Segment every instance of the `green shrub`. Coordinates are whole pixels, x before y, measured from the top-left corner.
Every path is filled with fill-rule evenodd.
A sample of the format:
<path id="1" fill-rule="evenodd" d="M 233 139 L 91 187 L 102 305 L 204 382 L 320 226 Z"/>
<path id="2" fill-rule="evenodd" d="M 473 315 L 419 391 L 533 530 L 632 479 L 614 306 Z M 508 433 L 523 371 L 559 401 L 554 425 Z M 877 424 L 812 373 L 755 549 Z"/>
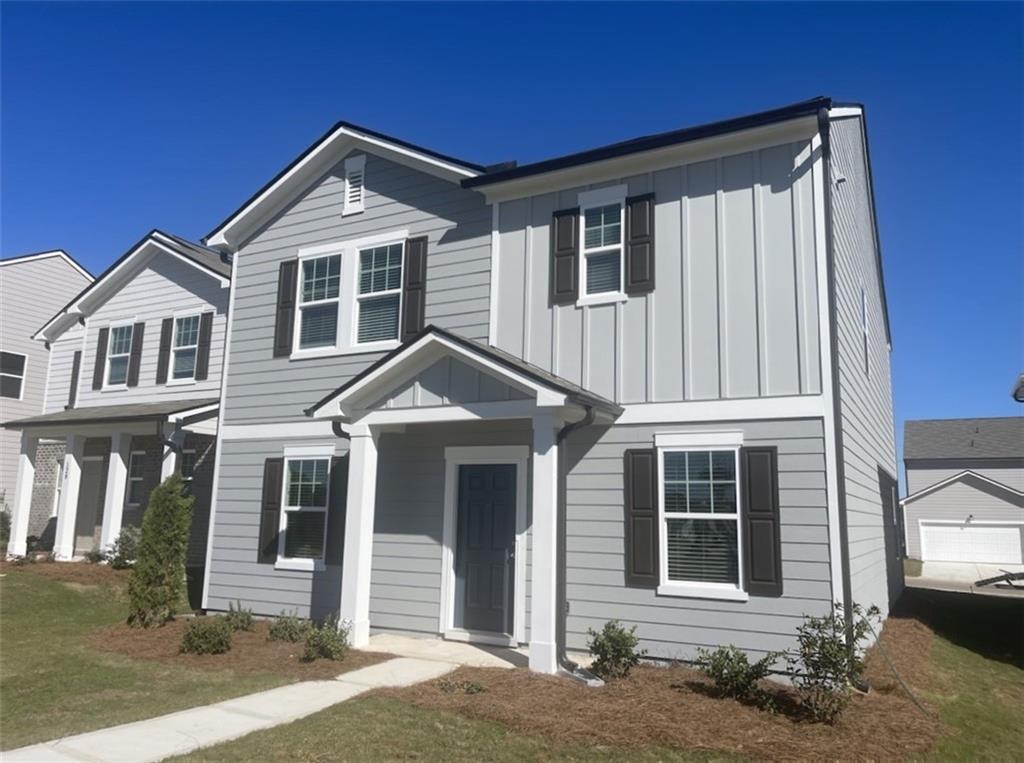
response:
<path id="1" fill-rule="evenodd" d="M 95 564 L 105 561 L 106 557 L 104 553 L 97 548 L 94 548 L 84 554 L 85 560 L 90 563 Z"/>
<path id="2" fill-rule="evenodd" d="M 117 569 L 126 569 L 132 566 L 137 558 L 141 535 L 140 529 L 132 526 L 125 526 L 121 530 L 107 554 L 106 558 L 112 568 Z"/>
<path id="3" fill-rule="evenodd" d="M 595 659 L 590 668 L 595 674 L 604 679 L 614 679 L 627 677 L 632 668 L 636 666 L 647 651 L 637 649 L 639 641 L 635 634 L 636 625 L 629 629 L 624 628 L 617 619 L 606 622 L 600 633 L 588 628 L 588 634 L 591 638 L 588 642 L 588 649 Z"/>
<path id="4" fill-rule="evenodd" d="M 770 698 L 759 686 L 759 682 L 770 674 L 772 665 L 784 655 L 779 652 L 770 652 L 758 661 L 750 663 L 746 653 L 734 646 L 730 645 L 712 651 L 699 649 L 696 667 L 712 679 L 716 688 L 724 695 L 743 701 L 757 703 L 771 708 Z"/>
<path id="5" fill-rule="evenodd" d="M 7 548 L 9 542 L 11 529 L 11 515 L 9 511 L 5 509 L 0 512 L 0 553 L 6 554 Z"/>
<path id="6" fill-rule="evenodd" d="M 229 651 L 231 646 L 232 629 L 224 616 L 215 617 L 197 617 L 189 622 L 184 632 L 180 649 L 181 653 L 198 654 L 220 654 Z"/>
<path id="7" fill-rule="evenodd" d="M 852 627 L 848 646 L 843 605 L 836 603 L 828 615 L 817 617 L 805 616 L 803 624 L 797 628 L 798 650 L 789 660 L 794 682 L 802 705 L 814 721 L 833 724 L 847 707 L 851 697 L 851 681 L 861 674 L 864 668 L 862 643 L 872 628 L 871 620 L 880 621 L 880 612 L 874 605 L 865 611 L 859 604 L 851 604 Z"/>
<path id="8" fill-rule="evenodd" d="M 346 656 L 349 647 L 348 643 L 349 629 L 345 624 L 339 624 L 337 615 L 332 615 L 319 625 L 310 627 L 305 638 L 305 648 L 302 660 L 307 662 L 322 658 L 334 660 L 342 660 Z"/>
<path id="9" fill-rule="evenodd" d="M 181 476 L 174 473 L 151 493 L 144 517 L 136 562 L 132 569 L 128 587 L 129 599 L 128 625 L 142 627 L 158 626 L 172 619 L 176 605 L 182 600 L 185 590 L 185 562 L 193 498 L 184 494 Z"/>
<path id="10" fill-rule="evenodd" d="M 438 687 L 442 692 L 451 694 L 456 693 L 471 695 L 486 692 L 486 687 L 476 682 L 465 680 L 457 681 L 452 679 L 444 678 L 438 681 Z"/>
<path id="11" fill-rule="evenodd" d="M 269 627 L 268 640 L 297 643 L 305 639 L 312 626 L 309 620 L 298 617 L 297 612 L 284 613 L 273 621 Z"/>
<path id="12" fill-rule="evenodd" d="M 244 609 L 239 601 L 237 610 L 233 604 L 229 603 L 229 612 L 224 616 L 225 620 L 232 631 L 252 631 L 255 627 L 255 623 L 251 609 Z"/>

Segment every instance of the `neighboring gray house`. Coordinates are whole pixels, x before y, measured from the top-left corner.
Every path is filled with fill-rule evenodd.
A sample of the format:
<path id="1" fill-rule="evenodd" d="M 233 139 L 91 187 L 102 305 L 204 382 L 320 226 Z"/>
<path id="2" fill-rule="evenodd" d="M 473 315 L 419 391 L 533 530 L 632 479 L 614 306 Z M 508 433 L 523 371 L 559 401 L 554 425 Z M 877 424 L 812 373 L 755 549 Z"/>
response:
<path id="1" fill-rule="evenodd" d="M 71 297 L 67 304 L 35 322 L 33 340 L 50 348 L 48 378 L 42 409 L 4 422 L 7 428 L 21 431 L 18 489 L 14 507 L 9 553 L 22 556 L 31 546 L 53 551 L 57 559 L 75 559 L 93 550 L 110 548 L 124 524 L 139 525 L 151 489 L 175 469 L 181 470 L 196 497 L 189 566 L 197 573 L 204 561 L 230 274 L 230 265 L 220 253 L 155 230 L 138 242 L 90 285 Z M 33 475 L 39 468 L 39 442 L 51 438 L 67 444 L 63 473 L 54 517 L 39 515 L 30 489 Z"/>
<path id="2" fill-rule="evenodd" d="M 1014 565 L 1024 565 L 1024 417 L 907 421 L 904 432 L 904 459 L 908 495 L 901 502 L 904 518 L 905 556 L 925 561 L 965 562 Z"/>
<path id="3" fill-rule="evenodd" d="M 30 338 L 37 328 L 61 306 L 92 281 L 92 276 L 62 249 L 0 260 L 0 422 L 42 413 L 49 359 L 49 347 Z M 40 467 L 36 474 L 38 511 L 44 522 L 54 508 L 55 487 L 63 454 L 63 441 L 46 441 L 40 445 Z M 0 427 L 0 510 L 10 511 L 16 492 L 20 433 Z"/>
<path id="4" fill-rule="evenodd" d="M 895 517 L 896 469 L 890 377 L 890 344 L 863 109 L 821 98 L 772 111 L 639 139 L 523 166 L 482 167 L 343 122 L 332 128 L 211 233 L 204 243 L 232 255 L 233 276 L 204 607 L 223 611 L 235 600 L 263 615 L 339 613 L 350 621 L 356 647 L 383 629 L 499 644 L 528 644 L 531 668 L 554 673 L 562 649 L 584 649 L 587 631 L 614 617 L 637 625 L 642 646 L 658 657 L 692 657 L 698 647 L 731 643 L 753 652 L 791 647 L 803 614 L 823 614 L 834 601 L 888 606 L 902 586 Z"/>

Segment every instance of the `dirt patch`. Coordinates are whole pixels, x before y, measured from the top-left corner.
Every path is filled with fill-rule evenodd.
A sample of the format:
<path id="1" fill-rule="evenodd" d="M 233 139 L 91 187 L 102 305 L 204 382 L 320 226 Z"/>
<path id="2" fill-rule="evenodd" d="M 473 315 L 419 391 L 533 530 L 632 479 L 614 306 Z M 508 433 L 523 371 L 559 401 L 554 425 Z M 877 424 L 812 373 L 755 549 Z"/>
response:
<path id="1" fill-rule="evenodd" d="M 275 674 L 294 680 L 315 680 L 332 678 L 342 673 L 368 666 L 389 659 L 392 655 L 351 650 L 343 661 L 319 660 L 307 663 L 300 660 L 304 645 L 267 640 L 269 621 L 258 621 L 253 631 L 240 631 L 233 633 L 231 651 L 218 655 L 179 654 L 183 631 L 190 618 L 180 617 L 162 627 L 149 629 L 131 628 L 123 624 L 96 631 L 91 637 L 93 645 L 100 649 L 125 655 L 134 659 L 156 661 L 189 667 L 213 670 L 230 670 L 239 673 Z"/>
<path id="2" fill-rule="evenodd" d="M 878 688 L 866 695 L 858 695 L 836 726 L 813 724 L 785 714 L 772 714 L 730 699 L 720 698 L 702 674 L 683 665 L 664 668 L 641 666 L 628 678 L 594 690 L 565 679 L 534 674 L 522 669 L 462 668 L 446 677 L 447 685 L 434 681 L 403 689 L 381 690 L 385 694 L 420 706 L 446 710 L 502 724 L 524 733 L 537 734 L 564 742 L 598 744 L 628 748 L 655 745 L 731 752 L 763 759 L 885 759 L 909 757 L 929 749 L 944 729 L 936 718 L 923 715 L 897 686 L 878 654 L 870 654 L 868 676 L 878 682 Z M 931 632 L 917 621 L 895 621 L 882 638 L 900 672 L 926 671 Z M 793 696 L 786 687 L 772 683 L 772 692 L 781 706 L 793 705 Z M 485 691 L 474 693 L 450 691 L 451 683 L 479 684 Z"/>
<path id="3" fill-rule="evenodd" d="M 105 564 L 97 564 L 85 562 L 41 562 L 23 563 L 0 562 L 0 573 L 23 571 L 57 581 L 82 586 L 96 586 L 105 585 L 121 587 L 127 585 L 130 570 L 116 570 Z"/>

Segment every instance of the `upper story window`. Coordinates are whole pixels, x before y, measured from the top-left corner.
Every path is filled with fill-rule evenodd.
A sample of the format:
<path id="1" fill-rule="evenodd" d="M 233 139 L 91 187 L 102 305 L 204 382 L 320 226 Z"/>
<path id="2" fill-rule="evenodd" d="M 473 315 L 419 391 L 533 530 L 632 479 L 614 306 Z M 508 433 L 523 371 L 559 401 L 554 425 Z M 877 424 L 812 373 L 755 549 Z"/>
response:
<path id="1" fill-rule="evenodd" d="M 198 315 L 175 318 L 172 377 L 175 380 L 189 380 L 195 377 L 196 363 L 199 339 L 200 319 Z"/>
<path id="2" fill-rule="evenodd" d="M 616 301 L 624 298 L 623 273 L 626 186 L 616 186 L 580 193 L 578 197 L 581 229 L 579 302 L 583 304 Z"/>
<path id="3" fill-rule="evenodd" d="M 344 165 L 345 171 L 343 215 L 358 213 L 364 211 L 365 178 L 365 154 L 346 158 Z"/>
<path id="4" fill-rule="evenodd" d="M 21 399 L 23 392 L 27 355 L 0 350 L 0 397 L 12 399 Z"/>
<path id="5" fill-rule="evenodd" d="M 403 246 L 401 242 L 359 251 L 358 323 L 357 343 L 365 343 L 398 339 L 402 278 Z"/>
<path id="6" fill-rule="evenodd" d="M 305 349 L 335 346 L 337 338 L 340 292 L 341 254 L 302 260 L 301 266 L 300 302 L 299 319 L 300 323 L 298 348 Z"/>
<path id="7" fill-rule="evenodd" d="M 129 362 L 132 345 L 133 326 L 129 324 L 121 326 L 111 327 L 110 331 L 107 358 L 107 367 L 106 382 L 108 386 L 127 385 Z"/>

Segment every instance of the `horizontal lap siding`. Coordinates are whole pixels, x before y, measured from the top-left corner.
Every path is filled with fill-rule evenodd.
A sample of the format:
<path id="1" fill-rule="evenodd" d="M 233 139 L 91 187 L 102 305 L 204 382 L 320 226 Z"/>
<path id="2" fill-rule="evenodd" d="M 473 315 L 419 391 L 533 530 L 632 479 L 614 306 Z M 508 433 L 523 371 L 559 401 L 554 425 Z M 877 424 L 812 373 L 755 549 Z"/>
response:
<path id="1" fill-rule="evenodd" d="M 828 609 L 831 598 L 823 427 L 820 419 L 731 423 L 724 425 L 667 424 L 654 426 L 618 426 L 574 432 L 567 444 L 566 538 L 567 642 L 569 649 L 585 649 L 588 628 L 598 629 L 613 617 L 636 627 L 643 646 L 655 657 L 691 659 L 697 648 L 731 644 L 755 652 L 793 647 L 795 630 L 804 614 L 820 614 Z M 768 445 L 778 447 L 783 579 L 782 598 L 752 598 L 745 603 L 658 596 L 653 590 L 627 587 L 624 578 L 623 455 L 625 449 L 653 447 L 655 432 L 743 431 L 745 445 Z"/>
<path id="2" fill-rule="evenodd" d="M 849 559 L 853 601 L 866 606 L 873 604 L 888 612 L 887 562 L 878 470 L 880 466 L 893 476 L 897 475 L 889 350 L 887 346 L 881 290 L 876 264 L 876 253 L 861 119 L 851 118 L 832 122 L 833 178 L 844 176 L 847 182 L 832 187 L 836 334 L 838 349 L 839 394 L 845 482 Z M 861 315 L 861 287 L 866 291 L 868 310 L 868 371 L 866 371 Z"/>
<path id="3" fill-rule="evenodd" d="M 230 374 L 227 382 L 226 423 L 303 421 L 303 410 L 380 358 L 381 352 L 298 360 L 272 357 L 278 271 L 281 261 L 294 258 L 301 248 L 350 240 L 407 228 L 410 235 L 428 237 L 425 322 L 447 328 L 471 338 L 486 339 L 488 319 L 491 214 L 481 194 L 367 153 L 365 176 L 365 212 L 342 217 L 343 161 L 246 243 L 237 256 L 232 324 Z M 351 326 L 343 320 L 343 331 Z"/>
<path id="4" fill-rule="evenodd" d="M 83 339 L 85 332 L 81 325 L 75 324 L 51 344 L 49 367 L 49 375 L 43 412 L 48 413 L 63 411 L 70 400 L 70 389 L 73 373 L 74 354 L 84 349 Z M 90 383 L 92 370 L 80 365 L 79 372 L 79 391 L 83 383 Z"/>

